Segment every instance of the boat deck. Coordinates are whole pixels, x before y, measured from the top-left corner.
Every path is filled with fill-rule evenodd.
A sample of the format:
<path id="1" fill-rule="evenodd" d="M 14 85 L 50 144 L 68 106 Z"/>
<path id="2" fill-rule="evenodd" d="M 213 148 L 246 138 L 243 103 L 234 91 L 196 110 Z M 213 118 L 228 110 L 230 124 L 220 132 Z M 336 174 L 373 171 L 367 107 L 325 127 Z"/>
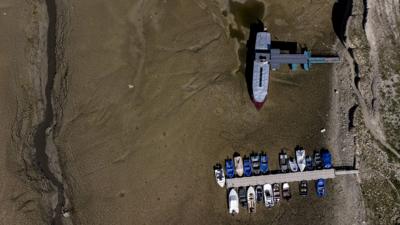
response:
<path id="1" fill-rule="evenodd" d="M 229 188 L 235 188 L 249 186 L 269 184 L 277 183 L 292 182 L 300 181 L 305 180 L 310 181 L 308 180 L 327 179 L 333 179 L 337 175 L 357 174 L 359 170 L 337 170 L 333 169 L 326 169 L 309 171 L 299 172 L 284 173 L 263 175 L 247 177 L 241 177 L 226 179 L 226 186 L 229 190 Z"/>

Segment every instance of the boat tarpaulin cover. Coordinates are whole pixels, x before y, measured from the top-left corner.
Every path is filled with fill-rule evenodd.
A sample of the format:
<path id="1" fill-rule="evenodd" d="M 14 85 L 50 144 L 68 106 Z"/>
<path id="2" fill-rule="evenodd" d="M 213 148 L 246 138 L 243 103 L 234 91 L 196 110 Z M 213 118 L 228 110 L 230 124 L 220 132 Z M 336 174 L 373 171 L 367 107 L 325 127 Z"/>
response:
<path id="1" fill-rule="evenodd" d="M 255 50 L 268 50 L 270 48 L 271 42 L 271 37 L 269 32 L 258 32 L 256 37 L 256 41 Z"/>
<path id="2" fill-rule="evenodd" d="M 252 83 L 253 95 L 254 101 L 259 102 L 264 102 L 265 99 L 267 95 L 268 91 L 269 74 L 270 70 L 268 62 L 264 62 L 256 61 L 254 62 L 253 75 L 253 79 Z"/>

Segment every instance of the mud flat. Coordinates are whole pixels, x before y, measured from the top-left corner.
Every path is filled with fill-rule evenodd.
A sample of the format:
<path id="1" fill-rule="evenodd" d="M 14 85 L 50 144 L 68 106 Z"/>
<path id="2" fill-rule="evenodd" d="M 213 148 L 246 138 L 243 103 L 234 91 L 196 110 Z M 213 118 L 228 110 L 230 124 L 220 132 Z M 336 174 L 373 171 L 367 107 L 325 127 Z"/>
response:
<path id="1" fill-rule="evenodd" d="M 327 65 L 315 66 L 311 72 L 289 72 L 288 67 L 273 73 L 268 102 L 259 113 L 250 102 L 243 73 L 243 55 L 249 24 L 259 17 L 270 29 L 274 40 L 299 42 L 318 53 L 332 53 L 336 38 L 331 25 L 332 1 L 303 2 L 291 1 L 242 2 L 218 1 L 177 2 L 169 1 L 99 1 L 95 4 L 88 1 L 71 1 L 70 32 L 65 48 L 69 71 L 69 92 L 60 135 L 56 140 L 63 153 L 64 166 L 72 192 L 73 219 L 76 224 L 220 224 L 261 223 L 285 224 L 302 221 L 306 224 L 337 224 L 337 220 L 349 224 L 356 223 L 358 219 L 339 220 L 343 203 L 352 207 L 351 199 L 342 199 L 338 190 L 347 188 L 341 183 L 330 182 L 328 198 L 321 200 L 312 195 L 307 199 L 296 198 L 271 210 L 260 208 L 255 216 L 248 216 L 245 212 L 234 218 L 227 214 L 225 192 L 216 186 L 212 174 L 213 164 L 236 151 L 247 154 L 253 151 L 265 150 L 270 154 L 272 167 L 277 167 L 277 155 L 281 148 L 293 149 L 296 144 L 302 144 L 309 152 L 323 146 L 332 147 L 329 143 L 330 132 L 321 135 L 320 129 L 328 126 L 331 94 L 333 90 L 330 84 L 332 66 Z M 298 190 L 293 183 L 293 194 Z"/>
<path id="2" fill-rule="evenodd" d="M 41 201 L 40 195 L 34 191 L 32 187 L 19 178 L 21 171 L 21 164 L 19 156 L 14 150 L 11 139 L 13 127 L 13 122 L 17 113 L 16 97 L 21 84 L 17 79 L 29 73 L 29 58 L 25 57 L 25 48 L 29 45 L 27 37 L 30 33 L 25 26 L 31 19 L 31 14 L 29 13 L 32 9 L 31 5 L 22 2 L 8 1 L 2 1 L 0 4 L 0 26 L 3 32 L 0 36 L 0 47 L 2 50 L 0 54 L 0 103 L 1 101 L 0 114 L 1 123 L 0 130 L 0 196 L 1 200 L 0 211 L 1 211 L 0 218 L 1 224 L 37 224 L 30 221 L 40 221 L 42 215 L 35 209 L 40 208 Z M 21 10 L 27 10 L 22 13 Z"/>
<path id="3" fill-rule="evenodd" d="M 55 1 L 50 0 L 39 2 L 5 2 L 1 4 L 2 16 L 2 22 L 6 35 L 2 36 L 5 52 L 2 61 L 2 83 L 5 92 L 1 94 L 4 111 L 2 111 L 2 118 L 5 122 L 2 128 L 2 161 L 5 166 L 2 192 L 1 197 L 5 203 L 2 207 L 2 224 L 69 224 L 68 219 L 61 219 L 63 211 L 68 203 L 64 190 L 65 191 L 57 148 L 52 140 L 57 132 L 57 123 L 62 113 L 61 107 L 63 100 L 62 96 L 57 94 L 63 91 L 62 83 L 60 86 L 59 72 L 64 72 L 63 64 L 58 62 L 62 57 L 62 51 L 59 45 L 62 40 L 58 38 L 58 30 L 57 13 Z"/>
<path id="4" fill-rule="evenodd" d="M 391 4 L 396 15 L 400 6 L 389 2 L 373 3 L 369 1 L 312 1 L 178 1 L 51 1 L 39 2 L 1 3 L 0 25 L 11 32 L 1 36 L 1 45 L 5 53 L 0 55 L 1 102 L 5 105 L 0 110 L 1 119 L 8 122 L 0 129 L 1 147 L 1 179 L 7 181 L 1 184 L 1 220 L 8 224 L 282 224 L 398 224 L 398 181 L 397 144 L 398 120 L 396 102 L 399 70 L 395 65 L 397 41 L 399 21 L 389 13 Z M 226 193 L 215 184 L 212 165 L 237 151 L 243 154 L 264 150 L 269 154 L 272 168 L 277 168 L 278 152 L 284 147 L 291 153 L 296 144 L 303 145 L 309 153 L 316 148 L 327 147 L 332 151 L 336 165 L 352 165 L 355 161 L 361 172 L 360 177 L 349 177 L 328 181 L 328 198 L 318 199 L 311 184 L 309 198 L 298 197 L 297 184 L 292 184 L 293 199 L 272 209 L 259 206 L 255 215 L 249 216 L 243 208 L 238 216 L 232 217 L 227 214 Z M 338 66 L 315 65 L 310 72 L 290 72 L 287 66 L 272 74 L 268 99 L 261 111 L 257 111 L 250 101 L 244 76 L 246 45 L 250 24 L 260 19 L 267 26 L 274 40 L 296 42 L 318 54 L 339 53 L 344 62 Z M 374 53 L 382 47 L 390 54 Z M 389 36 L 388 44 L 378 42 Z M 379 192 L 373 191 L 377 184 L 382 186 Z M 378 204 L 375 199 L 384 199 L 384 205 Z M 70 217 L 63 217 L 64 211 L 71 212 Z M 17 9 L 24 9 L 21 15 Z"/>

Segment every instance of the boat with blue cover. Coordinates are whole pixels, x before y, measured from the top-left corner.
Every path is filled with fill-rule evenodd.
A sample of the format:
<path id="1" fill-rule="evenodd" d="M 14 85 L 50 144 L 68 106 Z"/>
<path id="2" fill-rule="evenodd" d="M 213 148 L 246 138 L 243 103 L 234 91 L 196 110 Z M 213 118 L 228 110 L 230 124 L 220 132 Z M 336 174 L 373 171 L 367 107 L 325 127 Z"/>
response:
<path id="1" fill-rule="evenodd" d="M 331 153 L 326 149 L 322 149 L 321 152 L 322 164 L 324 169 L 328 169 L 332 168 L 332 160 Z"/>
<path id="2" fill-rule="evenodd" d="M 232 159 L 226 159 L 225 162 L 225 166 L 226 174 L 227 178 L 234 178 L 235 174 L 235 172 L 234 163 Z"/>
<path id="3" fill-rule="evenodd" d="M 248 177 L 251 176 L 252 176 L 252 167 L 251 160 L 247 157 L 246 156 L 243 160 L 244 168 L 244 176 Z"/>
<path id="4" fill-rule="evenodd" d="M 324 197 L 326 195 L 325 186 L 326 181 L 323 179 L 318 179 L 316 182 L 316 193 L 318 197 Z"/>
<path id="5" fill-rule="evenodd" d="M 262 174 L 267 174 L 268 172 L 268 157 L 266 153 L 261 153 L 260 156 L 260 170 Z"/>

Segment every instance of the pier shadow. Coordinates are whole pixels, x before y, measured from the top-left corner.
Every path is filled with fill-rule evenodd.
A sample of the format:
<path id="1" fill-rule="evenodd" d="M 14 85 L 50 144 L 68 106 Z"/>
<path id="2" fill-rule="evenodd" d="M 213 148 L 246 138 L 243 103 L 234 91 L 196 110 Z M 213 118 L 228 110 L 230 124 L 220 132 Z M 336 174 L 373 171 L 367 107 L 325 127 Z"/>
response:
<path id="1" fill-rule="evenodd" d="M 293 54 L 298 53 L 298 44 L 297 42 L 293 42 L 275 41 L 271 41 L 271 48 L 278 49 L 282 50 L 281 51 L 281 52 Z"/>
<path id="2" fill-rule="evenodd" d="M 357 169 L 353 166 L 334 166 L 333 168 L 336 170 L 354 170 Z"/>

